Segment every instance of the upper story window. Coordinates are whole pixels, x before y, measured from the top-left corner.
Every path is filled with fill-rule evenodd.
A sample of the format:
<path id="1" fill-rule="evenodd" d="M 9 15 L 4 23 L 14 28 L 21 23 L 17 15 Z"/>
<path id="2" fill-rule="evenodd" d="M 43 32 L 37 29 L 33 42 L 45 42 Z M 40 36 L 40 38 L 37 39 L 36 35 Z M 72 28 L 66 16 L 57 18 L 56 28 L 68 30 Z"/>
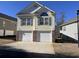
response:
<path id="1" fill-rule="evenodd" d="M 40 14 L 40 17 L 38 19 L 38 25 L 51 25 L 51 17 L 48 16 L 47 12 L 42 12 L 44 13 Z"/>
<path id="2" fill-rule="evenodd" d="M 45 25 L 48 25 L 49 19 L 47 18 L 45 18 Z"/>
<path id="3" fill-rule="evenodd" d="M 51 25 L 51 17 L 40 17 L 38 20 L 38 25 Z"/>
<path id="4" fill-rule="evenodd" d="M 43 18 L 39 18 L 38 25 L 43 25 Z"/>
<path id="5" fill-rule="evenodd" d="M 21 18 L 21 24 L 22 26 L 29 25 L 33 25 L 33 19 L 30 17 L 26 17 L 28 18 Z"/>
<path id="6" fill-rule="evenodd" d="M 45 12 L 44 12 L 39 16 L 47 16 L 49 15 Z"/>
<path id="7" fill-rule="evenodd" d="M 26 24 L 29 25 L 33 25 L 33 21 L 32 18 L 26 18 Z"/>
<path id="8" fill-rule="evenodd" d="M 22 27 L 24 25 L 26 25 L 26 18 L 21 18 L 21 23 Z"/>

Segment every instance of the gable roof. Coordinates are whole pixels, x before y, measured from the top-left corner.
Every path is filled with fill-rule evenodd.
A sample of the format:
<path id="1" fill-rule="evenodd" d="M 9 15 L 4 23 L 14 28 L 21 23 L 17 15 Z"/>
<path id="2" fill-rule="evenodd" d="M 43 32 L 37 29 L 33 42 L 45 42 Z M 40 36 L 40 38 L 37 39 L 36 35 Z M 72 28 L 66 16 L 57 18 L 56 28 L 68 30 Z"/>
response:
<path id="1" fill-rule="evenodd" d="M 79 22 L 79 19 L 78 21 L 76 17 L 72 19 L 65 23 L 59 26 L 64 26 L 68 25 Z"/>
<path id="2" fill-rule="evenodd" d="M 54 11 L 45 6 L 44 6 L 41 4 L 37 2 L 34 2 L 45 8 L 54 13 L 56 13 Z"/>
<path id="3" fill-rule="evenodd" d="M 44 6 L 41 4 L 37 2 L 32 2 L 30 6 L 29 4 L 29 6 L 24 8 L 24 9 L 17 13 L 17 15 L 28 13 L 26 14 L 31 14 L 29 13 L 37 8 L 38 7 L 39 7 L 44 8 L 54 13 L 56 13 L 54 11 L 45 6 Z M 35 7 L 33 8 L 32 9 L 33 5 L 36 5 L 36 8 Z M 39 9 L 41 8 L 38 8 Z"/>
<path id="4" fill-rule="evenodd" d="M 0 17 L 3 18 L 7 19 L 11 21 L 17 21 L 17 19 L 15 18 L 2 13 L 0 13 Z"/>

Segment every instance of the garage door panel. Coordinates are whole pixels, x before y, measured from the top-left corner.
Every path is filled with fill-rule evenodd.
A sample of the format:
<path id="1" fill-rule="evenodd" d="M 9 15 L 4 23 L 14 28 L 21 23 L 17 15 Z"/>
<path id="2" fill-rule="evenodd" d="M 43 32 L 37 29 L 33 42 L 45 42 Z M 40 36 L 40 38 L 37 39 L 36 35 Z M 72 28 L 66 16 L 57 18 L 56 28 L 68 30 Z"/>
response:
<path id="1" fill-rule="evenodd" d="M 0 30 L 0 36 L 3 36 L 4 34 L 4 30 Z"/>
<path id="2" fill-rule="evenodd" d="M 49 32 L 42 32 L 44 33 L 40 33 L 40 41 L 43 42 L 51 42 L 51 33 Z"/>
<path id="3" fill-rule="evenodd" d="M 32 33 L 31 32 L 29 33 L 24 33 L 22 39 L 22 41 L 30 41 L 28 42 L 32 41 Z"/>
<path id="4" fill-rule="evenodd" d="M 14 31 L 10 30 L 6 30 L 5 33 L 5 35 L 14 35 Z"/>

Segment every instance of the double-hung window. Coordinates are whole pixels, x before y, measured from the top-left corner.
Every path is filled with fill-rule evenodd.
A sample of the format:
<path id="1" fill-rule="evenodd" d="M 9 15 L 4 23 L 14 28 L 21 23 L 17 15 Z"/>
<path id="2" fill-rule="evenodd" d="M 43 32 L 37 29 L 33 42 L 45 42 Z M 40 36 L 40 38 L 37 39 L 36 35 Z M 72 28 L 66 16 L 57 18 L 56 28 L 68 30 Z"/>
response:
<path id="1" fill-rule="evenodd" d="M 23 26 L 27 25 L 27 26 L 31 25 L 32 27 L 33 23 L 33 19 L 31 17 L 27 18 L 29 17 L 25 18 L 21 18 L 21 25 Z"/>
<path id="2" fill-rule="evenodd" d="M 26 18 L 27 25 L 33 25 L 33 21 L 32 18 Z"/>
<path id="3" fill-rule="evenodd" d="M 48 18 L 44 18 L 44 24 L 47 25 L 49 24 L 49 19 Z"/>
<path id="4" fill-rule="evenodd" d="M 21 20 L 21 26 L 27 25 L 26 24 L 26 18 L 20 18 Z"/>
<path id="5" fill-rule="evenodd" d="M 51 25 L 51 18 L 49 17 L 40 17 L 38 20 L 38 25 Z"/>
<path id="6" fill-rule="evenodd" d="M 38 20 L 38 25 L 43 25 L 43 18 L 41 16 Z"/>

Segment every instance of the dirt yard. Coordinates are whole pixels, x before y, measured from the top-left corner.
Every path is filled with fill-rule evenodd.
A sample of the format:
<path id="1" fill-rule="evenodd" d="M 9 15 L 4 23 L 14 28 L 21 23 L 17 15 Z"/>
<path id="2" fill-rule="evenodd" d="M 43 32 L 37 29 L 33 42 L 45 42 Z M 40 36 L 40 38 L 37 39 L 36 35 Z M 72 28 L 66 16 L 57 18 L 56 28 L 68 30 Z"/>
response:
<path id="1" fill-rule="evenodd" d="M 53 43 L 55 53 L 59 55 L 59 57 L 79 57 L 79 51 L 78 44 L 76 43 Z"/>
<path id="2" fill-rule="evenodd" d="M 6 39 L 0 39 L 0 45 L 5 44 L 16 42 L 14 40 Z"/>

